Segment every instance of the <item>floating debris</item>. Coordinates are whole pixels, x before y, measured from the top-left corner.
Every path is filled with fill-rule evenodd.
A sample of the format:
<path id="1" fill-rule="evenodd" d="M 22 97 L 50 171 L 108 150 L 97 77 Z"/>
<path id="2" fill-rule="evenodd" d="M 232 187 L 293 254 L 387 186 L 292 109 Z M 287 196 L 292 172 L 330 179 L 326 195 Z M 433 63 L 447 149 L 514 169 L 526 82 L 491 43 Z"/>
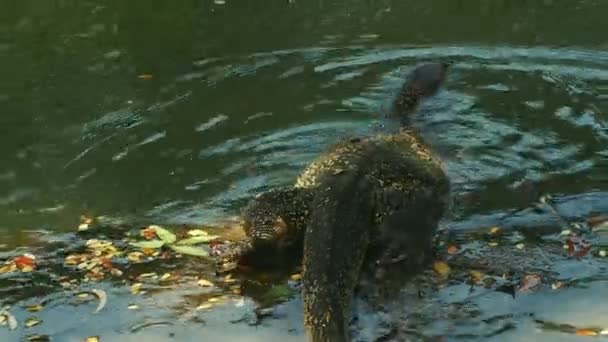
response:
<path id="1" fill-rule="evenodd" d="M 135 304 L 131 304 L 126 307 L 130 310 L 138 310 L 139 308 L 139 306 Z"/>
<path id="2" fill-rule="evenodd" d="M 141 289 L 143 285 L 142 283 L 134 283 L 130 288 L 132 294 L 135 295 L 139 293 L 140 293 Z"/>
<path id="3" fill-rule="evenodd" d="M 150 74 L 142 74 L 137 76 L 138 79 L 146 80 L 150 80 L 154 78 L 154 76 Z"/>
<path id="4" fill-rule="evenodd" d="M 435 261 L 433 265 L 433 269 L 440 275 L 443 277 L 447 277 L 450 274 L 451 270 L 448 264 L 442 261 Z"/>
<path id="5" fill-rule="evenodd" d="M 213 306 L 213 304 L 209 303 L 205 303 L 200 305 L 195 309 L 200 310 L 207 310 L 212 308 Z"/>
<path id="6" fill-rule="evenodd" d="M 90 336 L 92 337 L 88 337 L 84 339 L 84 342 L 98 342 L 100 341 L 100 337 L 98 336 Z"/>
<path id="7" fill-rule="evenodd" d="M 30 328 L 37 325 L 41 323 L 42 321 L 34 317 L 30 317 L 24 322 L 24 326 L 27 328 Z"/>
<path id="8" fill-rule="evenodd" d="M 453 255 L 457 253 L 458 253 L 458 247 L 454 245 L 450 245 L 447 249 L 448 254 Z"/>
<path id="9" fill-rule="evenodd" d="M 32 342 L 47 342 L 51 341 L 50 337 L 48 335 L 42 334 L 31 334 L 33 335 L 29 335 L 25 336 L 25 341 Z"/>
<path id="10" fill-rule="evenodd" d="M 520 292 L 527 292 L 531 291 L 541 285 L 542 281 L 541 275 L 537 274 L 528 274 L 523 277 L 520 282 L 519 289 Z"/>
<path id="11" fill-rule="evenodd" d="M 197 283 L 199 286 L 206 287 L 213 287 L 214 285 L 213 283 L 205 279 L 200 279 L 202 280 L 197 281 Z"/>
<path id="12" fill-rule="evenodd" d="M 14 315 L 8 311 L 8 307 L 7 309 L 6 307 L 1 310 L 0 311 L 0 317 L 4 318 L 3 322 L 5 322 L 8 326 L 9 330 L 13 330 L 17 329 L 18 325 L 18 323 Z"/>

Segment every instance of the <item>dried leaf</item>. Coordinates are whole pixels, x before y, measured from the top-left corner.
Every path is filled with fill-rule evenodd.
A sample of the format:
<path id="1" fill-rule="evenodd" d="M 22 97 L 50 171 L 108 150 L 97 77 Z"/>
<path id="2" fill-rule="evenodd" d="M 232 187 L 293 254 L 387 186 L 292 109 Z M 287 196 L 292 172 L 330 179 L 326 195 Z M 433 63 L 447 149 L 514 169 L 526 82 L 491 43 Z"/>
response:
<path id="1" fill-rule="evenodd" d="M 150 80 L 154 78 L 154 76 L 150 74 L 142 74 L 137 76 L 139 77 L 137 78 L 144 80 Z"/>
<path id="2" fill-rule="evenodd" d="M 110 273 L 112 276 L 119 277 L 123 275 L 123 272 L 120 270 L 116 268 L 112 268 L 110 271 Z"/>
<path id="3" fill-rule="evenodd" d="M 27 328 L 29 328 L 37 325 L 41 323 L 42 321 L 37 319 L 33 317 L 30 317 L 24 322 L 24 326 Z"/>
<path id="4" fill-rule="evenodd" d="M 17 267 L 14 262 L 11 262 L 11 263 L 4 265 L 1 267 L 0 268 L 0 274 L 12 272 L 16 270 L 17 268 Z"/>
<path id="5" fill-rule="evenodd" d="M 200 305 L 197 307 L 197 310 L 205 310 L 209 309 L 213 307 L 213 304 L 209 303 L 205 303 Z"/>
<path id="6" fill-rule="evenodd" d="M 457 253 L 458 252 L 458 248 L 454 245 L 450 245 L 447 250 L 448 254 L 453 255 Z"/>
<path id="7" fill-rule="evenodd" d="M 25 308 L 28 312 L 38 312 L 42 310 L 43 308 L 44 307 L 40 304 L 33 304 L 35 305 L 30 305 Z"/>
<path id="8" fill-rule="evenodd" d="M 162 247 L 165 243 L 164 241 L 158 240 L 152 240 L 148 241 L 144 241 L 134 242 L 129 243 L 129 245 L 140 248 L 145 249 L 157 249 Z"/>
<path id="9" fill-rule="evenodd" d="M 18 325 L 18 323 L 14 315 L 7 310 L 9 309 L 4 309 L 0 310 L 0 316 L 4 316 L 8 325 L 9 330 L 12 330 L 10 331 L 17 329 Z"/>
<path id="10" fill-rule="evenodd" d="M 576 330 L 576 335 L 581 336 L 597 336 L 598 334 L 598 332 L 590 329 L 580 329 Z"/>
<path id="11" fill-rule="evenodd" d="M 170 249 L 171 248 L 176 252 L 189 255 L 194 256 L 206 257 L 209 256 L 209 252 L 206 250 L 202 248 L 198 247 L 190 246 L 170 245 Z"/>
<path id="12" fill-rule="evenodd" d="M 472 269 L 469 273 L 469 276 L 472 282 L 475 283 L 475 284 L 480 282 L 485 276 L 485 274 L 479 271 L 473 270 Z"/>
<path id="13" fill-rule="evenodd" d="M 444 277 L 446 277 L 450 274 L 451 270 L 447 263 L 446 263 L 442 261 L 435 261 L 433 265 L 434 270 L 440 275 Z"/>
<path id="14" fill-rule="evenodd" d="M 213 287 L 214 285 L 213 283 L 205 279 L 202 279 L 197 282 L 197 283 L 199 286 L 206 287 Z"/>
<path id="15" fill-rule="evenodd" d="M 139 293 L 140 292 L 143 285 L 142 283 L 136 283 L 132 285 L 130 289 L 132 294 L 134 295 Z"/>
<path id="16" fill-rule="evenodd" d="M 500 228 L 496 226 L 489 228 L 490 235 L 491 234 L 495 235 L 500 233 L 501 232 L 501 228 Z"/>
<path id="17" fill-rule="evenodd" d="M 300 274 L 294 274 L 290 276 L 291 280 L 295 281 L 298 282 L 296 281 L 301 281 L 302 277 L 302 275 Z"/>
<path id="18" fill-rule="evenodd" d="M 27 269 L 23 272 L 31 271 L 35 266 L 35 257 L 34 257 L 30 255 L 24 255 L 18 256 L 13 259 L 13 261 L 18 268 L 22 270 Z"/>
<path id="19" fill-rule="evenodd" d="M 538 274 L 529 274 L 527 275 L 526 275 L 521 279 L 520 284 L 519 291 L 529 291 L 538 286 L 541 284 L 542 280 L 541 276 Z"/>
<path id="20" fill-rule="evenodd" d="M 156 225 L 152 225 L 148 227 L 154 230 L 157 236 L 163 241 L 168 244 L 172 244 L 177 240 L 176 235 L 171 232 L 168 230 Z"/>
<path id="21" fill-rule="evenodd" d="M 165 281 L 171 278 L 172 277 L 171 273 L 167 273 L 163 274 L 160 278 L 161 281 Z"/>
<path id="22" fill-rule="evenodd" d="M 90 336 L 92 337 L 88 337 L 83 341 L 86 342 L 99 342 L 100 340 L 99 336 Z"/>
<path id="23" fill-rule="evenodd" d="M 137 262 L 141 261 L 141 259 L 144 255 L 143 253 L 139 252 L 132 252 L 127 255 L 127 259 L 131 262 Z"/>

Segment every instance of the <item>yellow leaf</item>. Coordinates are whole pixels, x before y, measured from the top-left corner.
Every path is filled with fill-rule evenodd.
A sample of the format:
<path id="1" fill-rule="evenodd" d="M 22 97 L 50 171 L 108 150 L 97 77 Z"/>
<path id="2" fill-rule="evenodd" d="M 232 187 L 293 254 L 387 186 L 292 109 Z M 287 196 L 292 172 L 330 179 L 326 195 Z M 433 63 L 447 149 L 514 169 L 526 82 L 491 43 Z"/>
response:
<path id="1" fill-rule="evenodd" d="M 576 335 L 581 336 L 596 336 L 599 334 L 595 331 L 590 329 L 579 329 L 576 331 Z"/>
<path id="2" fill-rule="evenodd" d="M 435 261 L 433 265 L 434 270 L 439 274 L 444 277 L 447 277 L 451 271 L 451 270 L 448 264 L 442 261 Z"/>
<path id="3" fill-rule="evenodd" d="M 215 285 L 211 282 L 207 280 L 203 279 L 202 279 L 197 282 L 197 283 L 199 286 L 206 287 L 211 287 Z"/>
<path id="4" fill-rule="evenodd" d="M 197 307 L 197 309 L 202 310 L 204 310 L 209 309 L 213 307 L 213 304 L 209 303 L 204 303 Z"/>
<path id="5" fill-rule="evenodd" d="M 154 76 L 150 74 L 142 74 L 137 76 L 139 77 L 137 78 L 144 80 L 148 80 L 153 79 Z"/>

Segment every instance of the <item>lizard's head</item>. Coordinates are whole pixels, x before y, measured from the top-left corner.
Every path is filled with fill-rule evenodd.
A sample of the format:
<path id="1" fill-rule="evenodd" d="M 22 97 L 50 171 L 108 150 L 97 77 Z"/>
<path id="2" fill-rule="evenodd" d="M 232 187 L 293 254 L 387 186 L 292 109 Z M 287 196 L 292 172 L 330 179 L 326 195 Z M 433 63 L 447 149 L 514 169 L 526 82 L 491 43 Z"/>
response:
<path id="1" fill-rule="evenodd" d="M 298 236 L 297 229 L 289 218 L 290 210 L 294 210 L 295 205 L 292 191 L 284 189 L 276 189 L 258 195 L 243 211 L 241 216 L 242 220 L 241 223 L 244 230 L 251 241 L 253 249 L 262 251 L 279 250 L 290 246 Z"/>
<path id="2" fill-rule="evenodd" d="M 427 97 L 435 95 L 446 79 L 447 69 L 451 63 L 428 63 L 417 67 L 411 73 L 407 84 L 410 89 L 422 97 Z"/>

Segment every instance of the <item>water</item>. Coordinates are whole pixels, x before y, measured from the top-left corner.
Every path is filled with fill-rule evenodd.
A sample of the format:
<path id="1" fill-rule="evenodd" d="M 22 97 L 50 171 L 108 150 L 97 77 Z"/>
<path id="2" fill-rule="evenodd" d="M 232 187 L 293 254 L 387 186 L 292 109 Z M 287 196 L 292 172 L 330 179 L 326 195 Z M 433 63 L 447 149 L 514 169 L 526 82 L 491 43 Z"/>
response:
<path id="1" fill-rule="evenodd" d="M 327 2 L 273 1 L 267 2 L 193 1 L 165 4 L 136 1 L 2 1 L 0 5 L 0 134 L 0 249 L 6 256 L 74 231 L 82 214 L 120 219 L 142 219 L 161 224 L 213 224 L 238 213 L 239 208 L 261 190 L 291 183 L 300 170 L 333 142 L 346 135 L 371 133 L 407 72 L 418 63 L 440 59 L 455 60 L 445 90 L 423 105 L 413 122 L 445 160 L 453 184 L 456 206 L 443 225 L 464 233 L 493 225 L 520 228 L 560 225 L 551 214 L 531 211 L 540 194 L 553 193 L 561 216 L 573 221 L 608 212 L 608 44 L 605 17 L 608 5 L 602 1 L 437 1 Z M 560 317 L 555 312 L 579 312 L 577 324 L 591 324 L 603 309 L 592 300 L 605 297 L 606 283 L 597 280 L 588 289 L 567 291 L 557 300 L 546 293 L 508 304 L 510 309 L 547 307 L 547 319 L 569 324 L 572 317 Z M 245 342 L 279 336 L 302 340 L 298 299 L 287 304 L 288 318 L 272 321 L 265 329 L 236 324 L 224 327 L 222 314 L 212 315 L 204 328 L 188 325 L 175 340 L 194 340 L 204 329 L 210 338 L 232 331 Z M 495 340 L 538 338 L 571 340 L 573 335 L 536 330 L 529 319 L 516 320 L 517 329 L 496 335 Z M 126 341 L 140 337 L 123 332 L 110 320 L 97 330 L 102 337 Z M 603 262 L 595 257 L 581 263 L 593 265 L 592 275 L 604 275 Z M 65 332 L 76 328 L 52 332 L 66 340 L 87 335 Z M 3 341 L 17 336 L 0 330 Z M 565 308 L 554 307 L 556 301 L 564 302 Z"/>

